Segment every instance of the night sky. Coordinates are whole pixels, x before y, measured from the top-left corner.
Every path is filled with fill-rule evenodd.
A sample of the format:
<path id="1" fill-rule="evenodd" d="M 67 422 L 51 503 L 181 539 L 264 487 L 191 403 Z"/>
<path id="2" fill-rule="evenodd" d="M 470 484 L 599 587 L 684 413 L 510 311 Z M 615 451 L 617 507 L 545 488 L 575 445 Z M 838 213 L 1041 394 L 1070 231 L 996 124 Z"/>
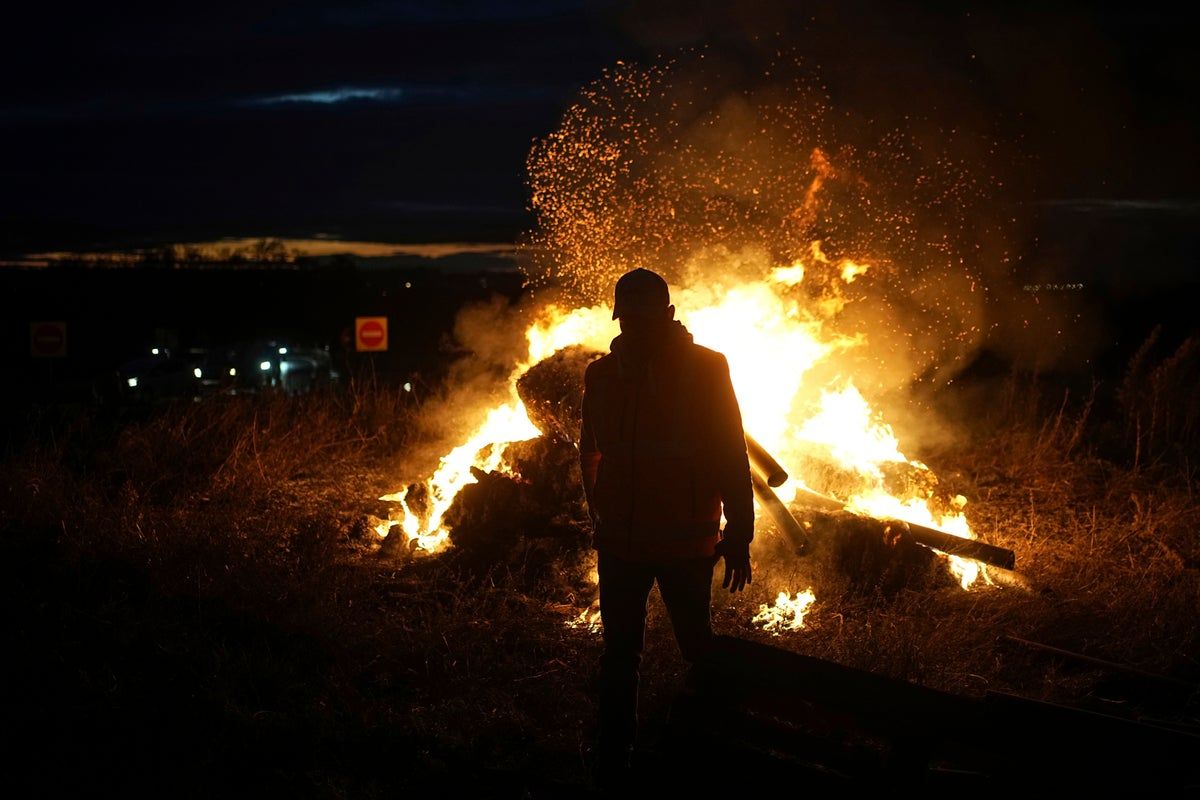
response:
<path id="1" fill-rule="evenodd" d="M 618 59 L 642 60 L 683 47 L 794 48 L 819 67 L 833 101 L 887 119 L 913 113 L 978 128 L 1020 149 L 1036 172 L 1037 203 L 1077 210 L 1193 217 L 1197 213 L 1198 63 L 1194 29 L 1164 3 L 1140 3 L 1102 12 L 1087 4 L 989 3 L 966 12 L 949 4 L 813 3 L 631 3 L 512 0 L 480 2 L 243 2 L 236 3 L 40 5 L 6 13 L 0 61 L 4 82 L 0 105 L 0 255 L 48 249 L 117 246 L 235 236 L 328 234 L 344 238 L 402 241 L 510 240 L 532 223 L 525 210 L 524 163 L 531 141 L 551 130 L 577 90 Z"/>

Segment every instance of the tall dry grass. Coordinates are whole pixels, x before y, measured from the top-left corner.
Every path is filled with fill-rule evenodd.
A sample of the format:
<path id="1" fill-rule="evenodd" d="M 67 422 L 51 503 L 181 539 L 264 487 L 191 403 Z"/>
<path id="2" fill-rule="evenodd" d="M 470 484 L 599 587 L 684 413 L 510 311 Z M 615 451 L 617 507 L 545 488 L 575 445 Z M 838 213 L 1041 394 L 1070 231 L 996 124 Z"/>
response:
<path id="1" fill-rule="evenodd" d="M 19 701 L 50 704 L 17 711 L 16 720 L 79 715 L 59 749 L 91 770 L 107 759 L 130 759 L 150 730 L 181 743 L 164 768 L 233 751 L 238 758 L 258 759 L 263 748 L 295 747 L 296 774 L 315 769 L 340 792 L 385 794 L 430 780 L 476 781 L 479 765 L 510 766 L 526 763 L 531 751 L 547 773 L 578 771 L 587 677 L 576 668 L 594 659 L 594 641 L 575 638 L 559 623 L 579 572 L 545 584 L 545 549 L 533 543 L 481 574 L 446 558 L 400 563 L 379 556 L 377 536 L 362 523 L 376 496 L 396 486 L 391 466 L 410 444 L 424 413 L 408 392 L 361 384 L 348 390 L 294 397 L 265 395 L 174 404 L 118 424 L 81 416 L 47 425 L 0 464 L 4 605 L 16 622 L 10 646 L 27 661 L 17 660 Z M 90 743 L 93 716 L 137 721 L 121 754 Z M 547 678 L 559 681 L 557 692 L 545 693 Z M 219 770 L 207 779 L 223 787 Z"/>
<path id="2" fill-rule="evenodd" d="M 101 686 L 106 675 L 170 674 L 173 682 L 155 691 L 202 697 L 216 714 L 203 729 L 244 755 L 285 742 L 312 762 L 292 766 L 339 793 L 384 794 L 432 777 L 448 786 L 477 777 L 481 768 L 523 769 L 578 782 L 587 766 L 592 716 L 590 682 L 600 639 L 563 623 L 593 597 L 584 557 L 542 542 L 523 542 L 486 570 L 449 556 L 400 561 L 383 558 L 363 516 L 380 493 L 397 489 L 398 464 L 427 445 L 428 411 L 399 390 L 361 383 L 342 393 L 230 398 L 169 406 L 115 425 L 82 415 L 26 442 L 0 465 L 5 491 L 0 507 L 8 606 L 25 622 L 14 644 L 33 650 Z M 1194 680 L 1200 677 L 1200 550 L 1194 476 L 1189 467 L 1190 412 L 1162 414 L 1173 392 L 1182 392 L 1192 355 L 1182 350 L 1138 371 L 1155 377 L 1137 397 L 1097 385 L 1081 396 L 1050 389 L 1047 382 L 1015 376 L 997 389 L 965 442 L 921 455 L 949 490 L 968 496 L 971 523 L 982 538 L 1014 550 L 1035 591 L 985 586 L 966 593 L 951 583 L 884 594 L 849 585 L 824 563 L 792 557 L 764 524 L 755 547 L 756 580 L 744 596 L 713 591 L 717 629 L 939 688 L 970 693 L 999 688 L 1068 702 L 1086 700 L 1105 677 L 1100 673 L 1005 646 L 1007 633 Z M 651 742 L 684 672 L 658 599 L 652 607 L 642 703 Z M 774 638 L 748 622 L 760 604 L 811 585 L 819 597 L 804 630 Z M 114 701 L 98 690 L 85 695 L 113 713 L 146 713 L 158 700 L 123 681 Z M 113 636 L 147 643 L 100 660 L 95 642 Z M 168 729 L 195 725 L 197 717 L 178 711 Z"/>
<path id="3" fill-rule="evenodd" d="M 1200 337 L 1191 336 L 1183 340 L 1173 351 L 1163 354 L 1160 342 L 1162 331 L 1160 327 L 1154 329 L 1132 358 L 1117 390 L 1117 398 L 1124 413 L 1123 435 L 1127 446 L 1132 449 L 1133 470 L 1152 469 L 1165 462 L 1194 463 L 1200 440 L 1200 394 L 1196 390 L 1200 383 Z"/>
<path id="4" fill-rule="evenodd" d="M 948 579 L 939 588 L 921 580 L 898 592 L 856 585 L 820 556 L 797 560 L 766 525 L 759 535 L 756 582 L 745 598 L 718 603 L 717 619 L 726 630 L 850 665 L 943 689 L 971 694 L 1000 689 L 1065 702 L 1091 703 L 1110 675 L 1010 646 L 1004 636 L 1036 640 L 1200 684 L 1200 516 L 1186 404 L 1170 418 L 1154 414 L 1174 391 L 1183 394 L 1192 346 L 1186 345 L 1161 362 L 1148 366 L 1152 390 L 1135 403 L 1102 382 L 1074 392 L 1037 377 L 1014 375 L 974 396 L 965 435 L 953 445 L 917 454 L 937 472 L 944 490 L 968 496 L 967 515 L 978 537 L 1016 552 L 1017 569 L 1031 581 L 1032 592 L 980 582 L 965 593 Z M 794 592 L 811 586 L 818 597 L 802 631 L 777 637 L 756 630 L 747 620 L 758 604 L 770 603 L 780 590 Z M 1112 707 L 1132 714 L 1142 710 L 1137 697 L 1124 697 Z M 1124 430 L 1138 430 L 1138 415 L 1156 422 L 1141 427 L 1141 436 L 1124 437 Z"/>

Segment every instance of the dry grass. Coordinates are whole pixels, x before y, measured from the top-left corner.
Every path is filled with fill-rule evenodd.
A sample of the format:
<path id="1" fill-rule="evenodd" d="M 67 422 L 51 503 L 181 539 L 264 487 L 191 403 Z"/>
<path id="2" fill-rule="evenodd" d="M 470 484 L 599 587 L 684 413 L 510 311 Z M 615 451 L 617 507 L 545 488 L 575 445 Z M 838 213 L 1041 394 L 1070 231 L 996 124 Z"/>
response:
<path id="1" fill-rule="evenodd" d="M 931 591 L 903 591 L 890 599 L 852 589 L 823 563 L 767 557 L 753 601 L 766 602 L 779 588 L 800 589 L 813 583 L 818 599 L 805 630 L 784 644 L 800 651 L 939 688 L 966 693 L 1003 689 L 1061 701 L 1084 702 L 1102 675 L 1004 646 L 1001 636 L 1019 636 L 1190 680 L 1200 680 L 1200 621 L 1193 610 L 1200 607 L 1200 509 L 1194 501 L 1195 476 L 1173 460 L 1161 457 L 1155 470 L 1135 466 L 1133 451 L 1125 463 L 1098 458 L 1089 443 L 1104 423 L 1095 419 L 1096 391 L 1073 404 L 1065 392 L 1052 402 L 1041 402 L 1036 381 L 1009 379 L 991 418 L 978 425 L 971 446 L 922 455 L 950 491 L 972 498 L 967 513 L 978 536 L 1015 552 L 1018 568 L 1032 582 L 1033 592 L 983 586 L 965 593 L 953 585 Z M 743 625 L 743 635 L 758 636 Z"/>
<path id="2" fill-rule="evenodd" d="M 42 791 L 84 788 L 100 771 L 123 785 L 206 794 L 229 785 L 297 788 L 330 796 L 387 794 L 434 778 L 449 786 L 477 784 L 482 768 L 525 766 L 531 752 L 544 774 L 578 772 L 588 675 L 577 668 L 595 657 L 596 642 L 576 637 L 561 625 L 561 608 L 585 587 L 544 580 L 546 561 L 568 564 L 575 556 L 532 543 L 484 574 L 467 570 L 452 558 L 403 564 L 378 557 L 376 536 L 361 523 L 375 496 L 396 487 L 390 468 L 418 425 L 420 412 L 405 394 L 369 387 L 341 394 L 226 399 L 161 408 L 141 419 L 112 426 L 84 416 L 63 422 L 11 455 L 0 468 L 6 489 L 0 509 L 6 594 L 16 660 L 5 683 L 17 723 L 39 731 L 26 755 Z M 75 718 L 69 729 L 41 729 L 60 712 Z M 75 760 L 69 771 L 52 768 L 65 752 Z M 546 695 L 546 676 L 560 687 Z"/>
<path id="3" fill-rule="evenodd" d="M 83 416 L 30 440 L 1 466 L 6 489 L 0 512 L 13 651 L 26 654 L 8 684 L 25 710 L 18 721 L 35 727 L 46 706 L 71 709 L 75 733 L 64 733 L 56 751 L 75 753 L 81 769 L 42 779 L 80 787 L 113 760 L 130 768 L 112 780 L 135 785 L 221 787 L 285 788 L 323 796 L 380 795 L 435 779 L 444 787 L 491 785 L 503 796 L 512 770 L 577 783 L 585 772 L 592 712 L 589 686 L 599 638 L 563 625 L 571 609 L 590 600 L 586 558 L 562 544 L 528 541 L 484 572 L 453 556 L 401 562 L 380 558 L 374 536 L 360 521 L 376 495 L 395 488 L 395 465 L 420 439 L 420 413 L 408 396 L 378 386 L 337 394 L 219 400 L 160 409 L 141 419 L 109 425 Z M 756 551 L 757 579 L 745 596 L 715 595 L 718 629 L 933 686 L 968 693 L 1001 688 L 1061 700 L 1081 700 L 1094 690 L 1101 675 L 1005 646 L 998 637 L 1013 634 L 1196 680 L 1200 559 L 1193 476 L 1176 452 L 1164 457 L 1136 436 L 1125 462 L 1096 456 L 1096 398 L 1030 401 L 1037 384 L 1014 380 L 970 447 L 924 455 L 950 489 L 971 497 L 970 518 L 982 538 L 1013 549 L 1035 592 L 987 587 L 965 593 L 953 585 L 886 596 L 851 587 L 825 562 L 792 558 L 764 530 Z M 643 711 L 651 740 L 683 670 L 658 601 L 651 612 Z M 819 596 L 806 629 L 776 638 L 747 622 L 759 604 L 812 584 Z M 157 747 L 153 768 L 129 753 Z"/>

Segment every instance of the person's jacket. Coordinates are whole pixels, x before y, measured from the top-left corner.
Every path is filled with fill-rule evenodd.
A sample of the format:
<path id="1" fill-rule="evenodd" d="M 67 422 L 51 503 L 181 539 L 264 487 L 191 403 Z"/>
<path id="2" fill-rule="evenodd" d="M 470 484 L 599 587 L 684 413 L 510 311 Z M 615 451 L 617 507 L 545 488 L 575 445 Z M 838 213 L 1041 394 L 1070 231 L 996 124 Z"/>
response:
<path id="1" fill-rule="evenodd" d="M 747 543 L 753 538 L 754 509 L 750 473 L 740 412 L 724 355 L 695 344 L 683 325 L 673 321 L 660 337 L 639 342 L 624 334 L 613 340 L 610 353 L 591 363 L 586 370 L 580 445 L 581 466 L 589 509 L 595 522 L 595 548 L 626 558 L 638 560 L 711 556 L 719 539 L 722 511 L 727 521 L 724 537 Z"/>

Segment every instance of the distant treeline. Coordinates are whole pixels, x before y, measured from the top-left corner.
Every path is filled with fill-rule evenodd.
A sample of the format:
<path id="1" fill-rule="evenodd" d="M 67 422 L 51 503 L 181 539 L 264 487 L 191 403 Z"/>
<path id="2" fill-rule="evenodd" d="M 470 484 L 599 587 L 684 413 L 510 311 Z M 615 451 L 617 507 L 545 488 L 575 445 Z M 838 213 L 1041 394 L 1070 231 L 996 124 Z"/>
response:
<path id="1" fill-rule="evenodd" d="M 288 247 L 281 239 L 263 238 L 251 242 L 225 245 L 167 244 L 121 252 L 75 253 L 51 254 L 51 263 L 64 266 L 75 264 L 99 267 L 181 267 L 211 265 L 284 265 L 297 263 L 304 255 L 299 249 Z"/>

